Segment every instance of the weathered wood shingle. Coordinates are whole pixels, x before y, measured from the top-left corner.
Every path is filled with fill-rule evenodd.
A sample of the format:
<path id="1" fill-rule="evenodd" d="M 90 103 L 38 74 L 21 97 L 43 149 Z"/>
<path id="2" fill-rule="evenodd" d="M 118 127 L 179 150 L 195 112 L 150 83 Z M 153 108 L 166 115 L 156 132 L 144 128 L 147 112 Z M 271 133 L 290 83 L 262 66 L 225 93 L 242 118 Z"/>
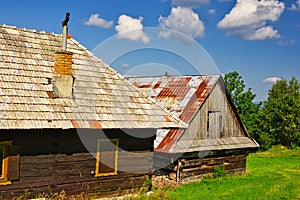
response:
<path id="1" fill-rule="evenodd" d="M 145 128 L 176 127 L 180 126 L 180 120 L 174 118 L 134 87 L 117 72 L 111 68 L 106 64 L 73 39 L 68 39 L 68 51 L 73 52 L 73 76 L 75 79 L 73 87 L 73 98 L 56 98 L 53 90 L 53 86 L 51 82 L 54 75 L 54 53 L 60 49 L 61 45 L 61 35 L 52 33 L 40 32 L 8 26 L 0 25 L 0 129 L 7 129 L 55 128 L 74 128 L 74 124 L 80 128 L 96 128 L 90 124 L 94 121 L 99 122 L 102 128 Z M 171 120 L 164 120 L 167 115 Z"/>

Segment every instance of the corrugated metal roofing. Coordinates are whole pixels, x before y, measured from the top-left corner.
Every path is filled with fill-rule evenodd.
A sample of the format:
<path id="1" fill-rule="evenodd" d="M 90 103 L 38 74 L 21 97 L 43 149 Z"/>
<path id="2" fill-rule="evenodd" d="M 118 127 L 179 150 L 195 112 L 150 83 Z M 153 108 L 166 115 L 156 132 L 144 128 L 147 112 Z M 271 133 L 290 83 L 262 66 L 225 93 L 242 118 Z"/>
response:
<path id="1" fill-rule="evenodd" d="M 143 91 L 149 94 L 149 96 L 155 99 L 165 108 L 171 113 L 185 122 L 189 123 L 208 95 L 218 80 L 220 76 L 218 75 L 213 75 L 209 76 L 191 76 L 169 77 L 166 76 L 162 77 L 132 77 L 128 78 L 128 80 Z"/>
<path id="2" fill-rule="evenodd" d="M 128 77 L 127 79 L 142 91 L 147 93 L 176 117 L 189 124 L 203 104 L 206 99 L 221 77 L 220 75 L 210 75 L 208 76 L 185 76 L 171 77 L 167 76 L 159 77 Z M 154 147 L 156 151 L 167 152 L 176 152 L 178 153 L 190 151 L 213 150 L 239 148 L 244 145 L 246 147 L 258 147 L 249 137 L 233 138 L 229 138 L 224 142 L 221 138 L 217 139 L 198 139 L 197 141 L 180 141 L 180 144 L 175 147 L 174 145 L 184 132 L 184 130 L 178 129 L 158 129 Z M 186 142 L 190 145 L 183 145 Z M 192 144 L 195 146 L 190 146 Z"/>
<path id="3" fill-rule="evenodd" d="M 179 120 L 174 118 L 167 112 L 157 105 L 145 95 L 140 92 L 118 73 L 101 60 L 97 58 L 84 47 L 73 39 L 68 39 L 68 51 L 73 52 L 73 75 L 75 79 L 73 89 L 73 98 L 57 98 L 54 93 L 51 81 L 53 77 L 54 65 L 54 52 L 61 49 L 61 35 L 52 33 L 40 32 L 8 26 L 0 25 L 0 129 L 19 129 L 42 128 L 151 128 L 176 127 L 184 125 Z"/>

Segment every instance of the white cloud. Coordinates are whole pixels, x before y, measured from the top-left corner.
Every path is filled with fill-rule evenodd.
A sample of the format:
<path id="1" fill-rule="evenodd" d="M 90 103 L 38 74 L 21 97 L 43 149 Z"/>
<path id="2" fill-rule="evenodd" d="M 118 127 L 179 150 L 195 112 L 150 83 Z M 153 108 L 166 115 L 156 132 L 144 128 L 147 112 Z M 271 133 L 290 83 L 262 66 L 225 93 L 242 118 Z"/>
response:
<path id="1" fill-rule="evenodd" d="M 192 8 L 196 8 L 200 6 L 200 5 L 207 4 L 211 1 L 209 0 L 172 0 L 172 5 L 175 6 L 188 7 Z"/>
<path id="2" fill-rule="evenodd" d="M 237 0 L 236 4 L 233 8 L 222 20 L 218 22 L 218 27 L 227 31 L 228 35 L 236 35 L 241 37 L 247 40 L 262 40 L 275 38 L 279 38 L 280 34 L 271 25 L 267 25 L 267 22 L 273 22 L 277 21 L 283 12 L 285 7 L 284 3 L 277 0 Z"/>
<path id="3" fill-rule="evenodd" d="M 149 43 L 150 39 L 146 33 L 144 32 L 143 31 L 143 25 L 142 23 L 143 19 L 144 18 L 140 17 L 136 19 L 126 15 L 121 15 L 118 20 L 118 24 L 115 28 L 115 29 L 117 32 L 117 37 L 120 39 L 127 39 L 133 41 L 141 41 L 145 43 Z"/>
<path id="4" fill-rule="evenodd" d="M 266 79 L 262 81 L 265 83 L 275 83 L 280 80 L 283 80 L 281 78 L 277 77 L 269 77 Z"/>
<path id="5" fill-rule="evenodd" d="M 198 14 L 194 12 L 191 8 L 181 7 L 174 7 L 171 9 L 171 13 L 168 17 L 164 17 L 160 16 L 159 21 L 159 27 L 174 30 L 182 33 L 192 38 L 199 38 L 203 36 L 205 30 L 203 22 L 200 19 Z M 166 38 L 167 38 L 171 35 L 171 31 L 167 30 L 160 32 L 160 36 Z"/>
<path id="6" fill-rule="evenodd" d="M 265 26 L 263 27 L 258 29 L 252 34 L 254 35 L 247 35 L 246 39 L 251 40 L 262 40 L 275 38 L 279 38 L 280 36 L 280 35 L 277 30 L 275 30 L 274 31 L 273 26 Z"/>
<path id="7" fill-rule="evenodd" d="M 216 10 L 214 9 L 209 9 L 208 12 L 209 14 L 214 15 L 216 14 Z"/>
<path id="8" fill-rule="evenodd" d="M 95 26 L 105 28 L 111 28 L 113 25 L 113 21 L 107 21 L 99 17 L 99 14 L 92 14 L 88 20 L 84 24 L 88 26 Z"/>
<path id="9" fill-rule="evenodd" d="M 128 68 L 129 66 L 129 64 L 125 63 L 123 64 L 122 65 L 123 68 Z"/>
<path id="10" fill-rule="evenodd" d="M 290 5 L 292 6 L 288 8 L 289 10 L 294 11 L 300 11 L 300 0 L 297 0 L 294 4 Z"/>
<path id="11" fill-rule="evenodd" d="M 296 44 L 296 39 L 293 39 L 289 40 L 285 40 L 287 41 L 281 40 L 276 43 L 280 46 L 287 46 Z"/>

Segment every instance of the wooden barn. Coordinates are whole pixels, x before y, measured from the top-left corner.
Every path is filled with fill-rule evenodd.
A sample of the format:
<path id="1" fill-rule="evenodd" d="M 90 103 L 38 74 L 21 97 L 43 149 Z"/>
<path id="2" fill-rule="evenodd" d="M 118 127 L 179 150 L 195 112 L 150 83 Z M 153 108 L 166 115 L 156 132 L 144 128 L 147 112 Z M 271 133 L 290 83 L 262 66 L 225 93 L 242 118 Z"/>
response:
<path id="1" fill-rule="evenodd" d="M 153 167 L 153 147 L 157 128 L 177 128 L 185 125 L 179 120 L 174 118 L 125 79 L 101 60 L 97 58 L 68 34 L 64 35 L 17 28 L 12 26 L 0 25 L 0 198 L 9 199 L 25 194 L 34 197 L 38 194 L 65 191 L 67 195 L 71 195 L 85 193 L 94 194 L 99 197 L 120 195 L 138 191 L 144 184 Z M 67 49 L 62 48 L 62 41 L 66 41 Z"/>
<path id="2" fill-rule="evenodd" d="M 158 77 L 132 77 L 126 78 L 132 83 L 157 101 L 157 102 L 171 113 L 189 125 L 187 129 L 158 129 L 154 147 L 155 153 L 155 159 L 154 164 L 157 170 L 172 175 L 177 182 L 187 182 L 197 180 L 205 175 L 211 175 L 214 171 L 215 167 L 222 165 L 230 173 L 243 173 L 246 169 L 246 158 L 247 154 L 250 150 L 259 146 L 249 135 L 240 118 L 225 87 L 223 79 L 220 75 L 212 75 L 208 76 L 186 76 L 172 77 L 168 76 Z"/>

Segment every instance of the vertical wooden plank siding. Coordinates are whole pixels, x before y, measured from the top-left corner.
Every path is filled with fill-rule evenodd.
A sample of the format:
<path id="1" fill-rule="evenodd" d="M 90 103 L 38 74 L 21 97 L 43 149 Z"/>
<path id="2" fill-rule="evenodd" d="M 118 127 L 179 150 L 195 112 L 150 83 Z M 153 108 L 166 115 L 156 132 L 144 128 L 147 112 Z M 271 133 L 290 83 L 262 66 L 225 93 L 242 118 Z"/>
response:
<path id="1" fill-rule="evenodd" d="M 190 124 L 188 128 L 185 132 L 181 139 L 188 138 L 200 139 L 207 138 L 208 125 L 215 134 L 212 138 L 219 138 L 222 131 L 222 137 L 245 136 L 245 134 L 241 128 L 230 105 L 227 100 L 220 82 L 220 80 L 211 93 Z M 212 119 L 208 119 L 211 114 Z M 220 123 L 220 117 L 223 120 Z"/>

